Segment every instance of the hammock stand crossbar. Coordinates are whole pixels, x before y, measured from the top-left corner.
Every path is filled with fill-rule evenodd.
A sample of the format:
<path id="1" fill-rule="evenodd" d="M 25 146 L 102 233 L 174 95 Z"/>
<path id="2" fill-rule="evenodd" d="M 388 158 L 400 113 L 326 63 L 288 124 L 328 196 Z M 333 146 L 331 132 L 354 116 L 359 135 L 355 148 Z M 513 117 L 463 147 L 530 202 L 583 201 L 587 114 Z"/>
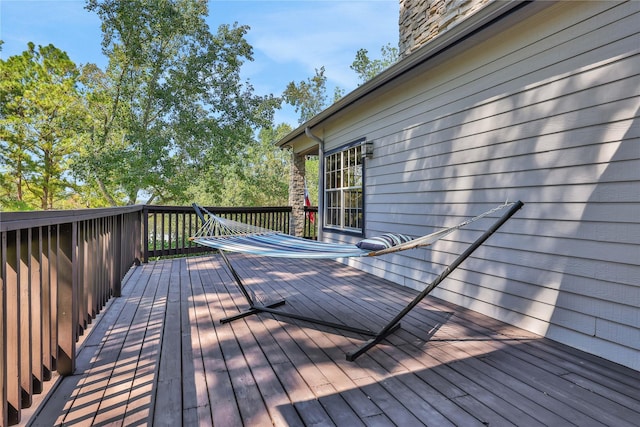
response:
<path id="1" fill-rule="evenodd" d="M 426 241 L 429 236 L 437 235 L 437 240 L 454 231 L 491 213 L 509 206 L 509 210 L 500 217 L 444 270 L 440 275 L 418 294 L 392 319 L 378 332 L 300 315 L 295 313 L 274 309 L 285 304 L 286 300 L 280 300 L 267 304 L 257 303 L 247 290 L 241 278 L 229 260 L 222 246 L 213 246 L 218 252 L 248 304 L 249 308 L 236 315 L 227 317 L 220 320 L 222 324 L 231 322 L 254 314 L 267 313 L 290 318 L 372 337 L 355 351 L 347 353 L 346 357 L 347 361 L 353 361 L 390 335 L 401 326 L 400 321 L 420 302 L 440 284 L 450 274 L 519 210 L 525 204 L 520 201 L 510 203 L 506 203 L 458 225 L 411 241 L 400 246 L 405 246 L 402 250 L 410 249 L 430 244 L 434 241 L 422 244 L 410 244 L 421 240 Z M 203 223 L 203 227 L 194 240 L 198 243 L 209 246 L 204 242 L 198 240 L 197 236 L 212 232 L 216 234 L 237 233 L 239 230 L 219 229 L 221 223 L 216 221 L 217 217 L 205 209 L 193 204 L 194 210 Z M 344 255 L 340 257 L 353 256 L 375 256 L 396 251 L 382 250 L 380 251 L 363 251 L 359 254 Z M 249 234 L 267 233 L 267 230 L 253 227 Z M 337 258 L 337 256 L 315 256 L 315 258 Z M 203 211 L 210 217 L 208 221 L 202 211 Z M 211 228 L 214 221 L 218 224 Z"/>

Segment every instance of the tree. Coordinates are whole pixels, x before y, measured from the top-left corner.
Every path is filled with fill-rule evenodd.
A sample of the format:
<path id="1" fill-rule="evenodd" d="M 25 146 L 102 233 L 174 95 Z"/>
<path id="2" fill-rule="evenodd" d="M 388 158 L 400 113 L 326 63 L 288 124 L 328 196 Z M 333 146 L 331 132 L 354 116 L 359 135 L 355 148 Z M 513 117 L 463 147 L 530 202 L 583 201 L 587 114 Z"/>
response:
<path id="1" fill-rule="evenodd" d="M 319 69 L 315 69 L 315 75 L 303 81 L 297 82 L 289 82 L 282 96 L 285 102 L 295 107 L 295 111 L 299 113 L 299 124 L 304 123 L 329 106 L 326 85 L 325 67 L 323 66 Z M 398 60 L 398 49 L 388 44 L 381 47 L 381 59 L 370 59 L 366 49 L 359 49 L 350 68 L 356 72 L 361 82 L 366 82 L 387 68 Z M 343 89 L 335 87 L 332 102 L 335 102 L 345 94 Z"/>
<path id="2" fill-rule="evenodd" d="M 287 205 L 288 199 L 290 164 L 290 153 L 275 146 L 276 142 L 292 131 L 291 127 L 285 124 L 281 124 L 274 128 L 263 128 L 259 133 L 259 143 L 249 146 L 243 159 L 241 171 L 245 190 L 241 200 L 238 200 L 238 206 L 242 205 L 242 200 L 249 200 L 253 206 L 278 206 Z"/>
<path id="3" fill-rule="evenodd" d="M 95 182 L 112 205 L 119 203 L 117 193 L 123 194 L 126 203 L 135 203 L 141 195 L 150 203 L 156 201 L 168 202 L 184 199 L 184 188 L 205 170 L 215 173 L 232 162 L 234 155 L 253 141 L 253 129 L 270 124 L 273 112 L 280 101 L 272 96 L 261 97 L 254 95 L 251 85 L 240 80 L 240 68 L 245 60 L 252 60 L 252 48 L 244 38 L 248 27 L 221 25 L 214 36 L 203 18 L 207 15 L 207 2 L 196 0 L 88 0 L 86 9 L 97 12 L 102 21 L 104 53 L 109 57 L 109 65 L 103 75 L 94 71 L 87 75 L 87 88 L 92 91 L 91 111 L 93 116 L 93 128 L 84 151 L 84 179 Z"/>
<path id="4" fill-rule="evenodd" d="M 189 200 L 195 200 L 204 205 L 211 206 L 281 206 L 287 204 L 290 167 L 290 153 L 277 147 L 273 144 L 292 130 L 290 126 L 285 124 L 281 124 L 275 128 L 263 128 L 259 133 L 259 141 L 247 146 L 238 156 L 236 162 L 225 166 L 220 174 L 203 174 L 207 178 L 189 187 Z"/>
<path id="5" fill-rule="evenodd" d="M 363 83 L 371 79 L 379 74 L 398 60 L 398 48 L 394 46 L 393 48 L 390 43 L 381 47 L 381 58 L 377 59 L 370 59 L 368 56 L 368 51 L 364 48 L 359 50 L 350 68 L 356 72 L 359 78 L 361 83 Z"/>
<path id="6" fill-rule="evenodd" d="M 326 84 L 325 67 L 323 66 L 319 69 L 315 69 L 315 75 L 312 77 L 298 83 L 290 82 L 287 86 L 283 94 L 284 101 L 295 107 L 295 111 L 300 114 L 298 121 L 300 125 L 305 122 L 322 111 L 326 106 L 327 99 L 326 90 Z"/>
<path id="7" fill-rule="evenodd" d="M 121 160 L 126 143 L 126 130 L 125 125 L 128 103 L 121 99 L 114 102 L 110 95 L 118 89 L 113 87 L 116 80 L 94 64 L 86 64 L 82 69 L 80 79 L 83 96 L 89 118 L 86 132 L 83 138 L 83 143 L 78 145 L 78 159 L 73 165 L 73 172 L 84 184 L 80 187 L 83 197 L 87 206 L 114 206 L 127 199 L 123 189 L 119 184 L 118 175 L 113 171 L 125 166 Z"/>
<path id="8" fill-rule="evenodd" d="M 73 184 L 67 172 L 74 156 L 74 149 L 85 126 L 86 115 L 77 86 L 79 73 L 75 65 L 66 54 L 52 45 L 36 47 L 30 42 L 27 50 L 20 55 L 13 56 L 4 61 L 0 60 L 0 162 L 2 168 L 5 199 L 2 203 L 13 207 L 49 209 L 53 208 L 57 201 L 66 199 Z"/>

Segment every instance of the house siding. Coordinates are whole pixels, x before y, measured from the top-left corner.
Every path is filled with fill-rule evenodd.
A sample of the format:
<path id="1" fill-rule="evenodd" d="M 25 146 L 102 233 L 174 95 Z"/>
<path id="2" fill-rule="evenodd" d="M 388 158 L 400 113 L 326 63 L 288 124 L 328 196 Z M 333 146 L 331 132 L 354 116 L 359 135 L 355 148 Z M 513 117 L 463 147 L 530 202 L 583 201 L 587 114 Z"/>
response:
<path id="1" fill-rule="evenodd" d="M 406 79 L 378 91 L 374 101 L 365 102 L 323 125 L 327 150 L 363 136 L 374 142 L 374 157 L 366 162 L 365 200 L 367 237 L 389 231 L 420 235 L 454 224 L 507 200 L 523 200 L 526 206 L 433 292 L 435 296 L 640 370 L 640 54 L 640 2 L 560 2 L 474 44 L 461 44 Z M 351 264 L 406 286 L 421 290 L 480 234 L 487 221 L 458 231 L 432 247 L 378 258 L 347 260 Z M 354 238 L 327 232 L 325 238 L 347 242 Z"/>

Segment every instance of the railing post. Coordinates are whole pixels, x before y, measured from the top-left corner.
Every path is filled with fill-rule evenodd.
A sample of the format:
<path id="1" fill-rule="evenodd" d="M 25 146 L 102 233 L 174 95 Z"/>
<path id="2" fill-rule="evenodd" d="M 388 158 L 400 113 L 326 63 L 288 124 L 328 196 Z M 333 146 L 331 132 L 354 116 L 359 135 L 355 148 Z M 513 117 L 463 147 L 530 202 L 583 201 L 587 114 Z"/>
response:
<path id="1" fill-rule="evenodd" d="M 77 221 L 60 225 L 58 229 L 58 292 L 57 297 L 58 313 L 58 336 L 57 371 L 62 375 L 72 375 L 75 369 L 76 344 L 77 328 L 78 321 L 77 316 L 77 260 L 78 226 Z"/>

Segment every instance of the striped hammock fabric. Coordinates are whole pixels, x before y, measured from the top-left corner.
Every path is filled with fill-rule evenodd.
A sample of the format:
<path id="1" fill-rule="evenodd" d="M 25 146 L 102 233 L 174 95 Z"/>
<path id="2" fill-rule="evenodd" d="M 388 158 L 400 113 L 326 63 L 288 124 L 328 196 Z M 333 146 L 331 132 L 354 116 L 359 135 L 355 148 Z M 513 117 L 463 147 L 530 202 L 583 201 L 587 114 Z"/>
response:
<path id="1" fill-rule="evenodd" d="M 334 258 L 367 256 L 371 251 L 359 248 L 355 245 L 321 242 L 297 237 L 256 226 L 246 224 L 217 216 L 200 207 L 198 207 L 208 215 L 206 222 L 191 240 L 201 245 L 221 250 L 273 257 L 298 258 Z"/>
<path id="2" fill-rule="evenodd" d="M 219 237 L 206 236 L 194 237 L 193 241 L 202 245 L 226 251 L 273 257 L 298 258 L 335 258 L 367 256 L 371 251 L 361 249 L 354 245 L 346 245 L 314 241 L 293 236 L 278 232 L 267 233 Z"/>
<path id="3" fill-rule="evenodd" d="M 209 216 L 202 227 L 191 239 L 195 243 L 220 250 L 272 257 L 329 259 L 334 258 L 376 256 L 430 245 L 438 240 L 463 227 L 515 203 L 505 203 L 499 206 L 454 226 L 417 238 L 412 238 L 402 235 L 387 234 L 376 238 L 365 239 L 356 244 L 333 243 L 310 240 L 231 220 L 217 216 L 200 207 L 194 205 L 196 212 L 203 211 Z M 384 246 L 376 246 L 382 242 Z"/>

